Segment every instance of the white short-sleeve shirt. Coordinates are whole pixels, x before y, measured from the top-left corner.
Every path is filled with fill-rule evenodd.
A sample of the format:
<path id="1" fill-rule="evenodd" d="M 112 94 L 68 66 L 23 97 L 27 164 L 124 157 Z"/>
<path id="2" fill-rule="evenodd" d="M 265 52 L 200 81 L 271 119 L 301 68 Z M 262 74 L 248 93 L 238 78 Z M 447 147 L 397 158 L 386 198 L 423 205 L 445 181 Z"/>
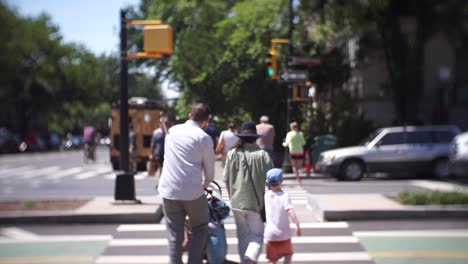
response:
<path id="1" fill-rule="evenodd" d="M 287 210 L 293 208 L 289 195 L 285 191 L 274 192 L 270 190 L 265 193 L 265 205 L 266 219 L 267 219 L 264 232 L 264 236 L 265 240 L 270 241 L 277 241 L 286 240 L 291 237 L 291 231 L 289 225 L 289 218 Z"/>

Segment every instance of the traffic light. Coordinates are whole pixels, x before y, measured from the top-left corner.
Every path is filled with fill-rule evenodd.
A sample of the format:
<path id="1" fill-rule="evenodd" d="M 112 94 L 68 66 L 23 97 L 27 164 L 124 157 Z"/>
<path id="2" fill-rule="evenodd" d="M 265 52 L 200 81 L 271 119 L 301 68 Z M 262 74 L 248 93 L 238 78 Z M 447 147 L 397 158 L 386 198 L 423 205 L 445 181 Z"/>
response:
<path id="1" fill-rule="evenodd" d="M 267 73 L 270 79 L 275 80 L 279 79 L 278 78 L 277 65 L 277 53 L 275 49 L 270 49 L 268 53 L 267 66 Z"/>

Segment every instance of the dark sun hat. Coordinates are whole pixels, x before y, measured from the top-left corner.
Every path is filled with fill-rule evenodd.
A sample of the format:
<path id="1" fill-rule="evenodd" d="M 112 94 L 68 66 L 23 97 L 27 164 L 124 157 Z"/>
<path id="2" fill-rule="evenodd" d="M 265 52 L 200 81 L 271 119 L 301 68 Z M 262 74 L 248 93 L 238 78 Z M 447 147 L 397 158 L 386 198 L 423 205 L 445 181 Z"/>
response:
<path id="1" fill-rule="evenodd" d="M 256 138 L 262 137 L 261 135 L 257 134 L 256 125 L 254 122 L 244 122 L 241 127 L 238 133 L 234 134 L 238 137 L 243 138 L 243 137 Z"/>

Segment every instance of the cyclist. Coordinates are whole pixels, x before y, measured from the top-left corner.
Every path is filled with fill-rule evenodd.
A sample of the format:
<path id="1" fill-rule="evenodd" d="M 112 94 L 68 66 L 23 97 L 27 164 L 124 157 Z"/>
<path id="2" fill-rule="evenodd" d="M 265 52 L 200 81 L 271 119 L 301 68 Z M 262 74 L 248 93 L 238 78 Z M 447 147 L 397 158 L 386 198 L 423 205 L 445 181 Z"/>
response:
<path id="1" fill-rule="evenodd" d="M 94 162 L 96 157 L 95 158 L 96 140 L 97 132 L 94 126 L 85 126 L 83 129 L 83 140 L 85 148 L 84 147 L 85 154 L 85 158 Z"/>

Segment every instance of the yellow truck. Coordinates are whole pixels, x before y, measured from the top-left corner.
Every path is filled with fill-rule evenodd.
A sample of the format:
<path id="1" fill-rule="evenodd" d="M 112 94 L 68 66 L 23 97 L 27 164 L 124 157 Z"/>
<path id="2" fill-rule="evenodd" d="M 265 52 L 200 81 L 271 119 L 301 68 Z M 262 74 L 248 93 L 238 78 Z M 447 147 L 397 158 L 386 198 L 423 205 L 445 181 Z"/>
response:
<path id="1" fill-rule="evenodd" d="M 164 111 L 162 101 L 149 99 L 142 97 L 133 97 L 128 100 L 128 107 L 129 123 L 132 124 L 137 136 L 136 140 L 137 150 L 136 158 L 138 163 L 137 170 L 146 170 L 146 163 L 150 154 L 150 148 L 153 131 L 159 127 L 160 123 L 159 121 L 161 116 Z M 110 120 L 110 137 L 111 141 L 110 148 L 110 160 L 114 170 L 120 170 L 120 104 L 118 103 L 113 103 Z"/>

